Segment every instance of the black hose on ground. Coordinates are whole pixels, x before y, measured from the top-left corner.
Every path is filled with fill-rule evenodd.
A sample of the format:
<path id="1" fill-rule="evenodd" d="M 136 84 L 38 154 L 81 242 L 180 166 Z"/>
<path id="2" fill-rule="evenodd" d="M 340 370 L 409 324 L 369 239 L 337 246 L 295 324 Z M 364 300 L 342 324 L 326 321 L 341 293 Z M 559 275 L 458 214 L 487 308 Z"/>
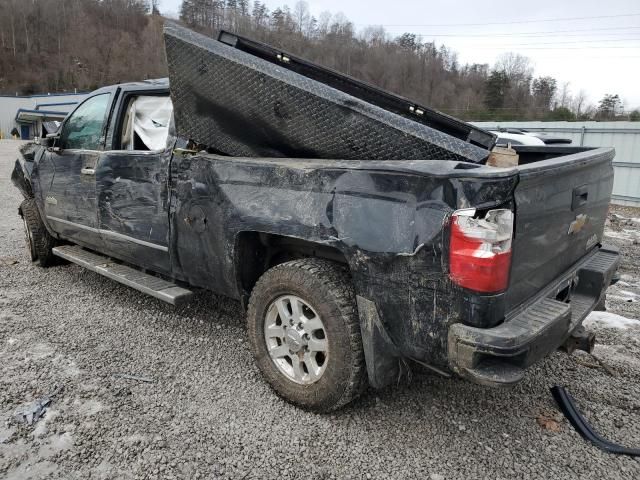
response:
<path id="1" fill-rule="evenodd" d="M 559 407 L 565 416 L 580 435 L 584 438 L 603 450 L 610 453 L 632 456 L 640 456 L 640 449 L 629 448 L 615 444 L 603 438 L 595 431 L 578 410 L 572 397 L 564 387 L 558 386 L 551 387 L 551 392 Z"/>

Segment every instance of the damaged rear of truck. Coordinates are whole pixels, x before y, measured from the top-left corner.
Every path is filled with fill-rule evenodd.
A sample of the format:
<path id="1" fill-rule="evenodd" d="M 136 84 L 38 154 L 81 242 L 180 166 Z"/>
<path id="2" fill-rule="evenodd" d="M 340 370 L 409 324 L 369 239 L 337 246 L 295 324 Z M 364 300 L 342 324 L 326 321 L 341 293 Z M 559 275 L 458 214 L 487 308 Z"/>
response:
<path id="1" fill-rule="evenodd" d="M 241 202 L 257 218 L 270 219 L 260 230 L 332 249 L 347 266 L 354 285 L 369 383 L 378 388 L 395 381 L 413 360 L 445 373 L 451 371 L 487 386 L 511 384 L 523 378 L 526 367 L 568 342 L 586 349 L 592 340 L 579 326 L 584 318 L 601 300 L 617 269 L 618 252 L 601 244 L 613 181 L 613 150 L 576 147 L 516 147 L 520 164 L 511 168 L 497 168 L 485 165 L 496 138 L 457 120 L 263 44 L 222 31 L 216 43 L 185 30 L 169 27 L 166 41 L 177 126 L 181 135 L 244 156 L 306 156 L 312 159 L 263 161 L 260 175 L 251 164 L 251 184 Z M 254 133 L 267 125 L 265 140 Z M 308 100 L 309 91 L 326 102 Z M 252 281 L 242 287 L 249 297 Z M 232 112 L 231 117 L 218 115 L 219 111 Z M 371 123 L 361 126 L 362 116 Z M 333 120 L 325 123 L 322 114 Z"/>
<path id="2" fill-rule="evenodd" d="M 418 364 L 446 376 L 454 373 L 477 383 L 498 387 L 521 381 L 528 367 L 560 347 L 590 349 L 594 338 L 581 327 L 582 320 L 602 301 L 620 263 L 618 251 L 601 243 L 613 182 L 613 148 L 556 147 L 514 147 L 519 163 L 502 169 L 489 165 L 496 137 L 468 124 L 270 47 L 223 31 L 217 41 L 168 24 L 165 37 L 175 124 L 167 142 L 166 172 L 150 172 L 151 178 L 166 178 L 166 263 L 156 257 L 153 266 L 142 249 L 130 255 L 120 233 L 117 244 L 104 237 L 100 248 L 75 236 L 74 243 L 142 268 L 150 269 L 188 288 L 205 288 L 240 300 L 247 307 L 249 343 L 261 372 L 278 394 L 299 406 L 325 412 L 340 407 L 356 397 L 367 382 L 378 389 L 390 384 Z M 34 197 L 43 221 L 47 224 L 46 192 L 40 186 L 34 175 L 14 173 L 14 182 Z M 140 193 L 108 191 L 110 209 Z M 65 240 L 64 231 L 49 223 L 48 231 L 60 241 Z M 97 160 L 96 176 L 108 175 Z M 138 220 L 120 212 L 121 222 Z"/>

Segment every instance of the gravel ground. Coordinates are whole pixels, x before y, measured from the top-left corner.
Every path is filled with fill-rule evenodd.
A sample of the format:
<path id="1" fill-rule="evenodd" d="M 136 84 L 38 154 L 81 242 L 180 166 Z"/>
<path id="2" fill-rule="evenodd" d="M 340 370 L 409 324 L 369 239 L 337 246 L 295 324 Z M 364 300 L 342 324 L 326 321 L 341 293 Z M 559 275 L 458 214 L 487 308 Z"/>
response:
<path id="1" fill-rule="evenodd" d="M 582 440 L 557 410 L 548 390 L 553 384 L 567 385 L 588 419 L 607 438 L 629 446 L 640 446 L 640 327 L 617 329 L 598 326 L 598 343 L 595 353 L 608 368 L 586 354 L 556 354 L 532 368 L 523 382 L 511 389 L 496 390 L 418 372 L 410 383 L 378 392 L 370 391 L 349 407 L 330 415 L 311 414 L 294 408 L 274 395 L 254 367 L 245 338 L 243 314 L 237 302 L 202 293 L 198 302 L 179 310 L 71 264 L 41 270 L 27 259 L 17 207 L 22 198 L 9 180 L 18 142 L 0 140 L 0 260 L 0 321 L 0 476 L 9 479 L 44 478 L 312 478 L 423 478 L 440 479 L 495 478 L 640 478 L 640 462 L 632 458 L 607 454 Z M 640 218 L 640 212 L 626 209 L 611 220 L 609 240 L 623 247 L 623 281 L 610 289 L 609 311 L 640 320 L 640 266 L 640 224 L 626 218 Z M 43 419 L 29 427 L 9 421 L 17 407 L 52 391 L 58 383 L 66 386 Z M 118 378 L 119 372 L 153 378 L 151 383 Z"/>

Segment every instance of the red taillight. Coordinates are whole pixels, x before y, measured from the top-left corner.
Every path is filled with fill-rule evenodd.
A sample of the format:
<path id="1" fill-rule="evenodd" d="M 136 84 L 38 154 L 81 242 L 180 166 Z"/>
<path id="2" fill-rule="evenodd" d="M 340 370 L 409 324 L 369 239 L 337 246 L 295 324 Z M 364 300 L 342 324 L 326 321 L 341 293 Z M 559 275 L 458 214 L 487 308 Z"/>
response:
<path id="1" fill-rule="evenodd" d="M 504 209 L 491 210 L 482 218 L 474 218 L 475 210 L 471 209 L 454 212 L 451 223 L 450 250 L 449 258 L 450 262 L 450 276 L 453 282 L 462 287 L 472 290 L 485 293 L 493 293 L 504 291 L 508 285 L 511 256 L 511 243 L 513 231 L 513 214 L 510 210 Z"/>

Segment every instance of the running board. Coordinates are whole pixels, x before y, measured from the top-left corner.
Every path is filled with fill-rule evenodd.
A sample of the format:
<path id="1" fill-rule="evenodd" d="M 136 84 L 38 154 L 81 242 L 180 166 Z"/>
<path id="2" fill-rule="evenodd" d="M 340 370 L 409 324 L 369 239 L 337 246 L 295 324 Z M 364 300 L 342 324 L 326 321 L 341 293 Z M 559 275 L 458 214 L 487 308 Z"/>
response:
<path id="1" fill-rule="evenodd" d="M 53 254 L 64 259 L 77 264 L 87 269 L 159 299 L 173 305 L 182 304 L 192 296 L 193 292 L 168 281 L 125 265 L 117 263 L 107 257 L 85 250 L 78 246 L 66 245 L 52 248 Z"/>

